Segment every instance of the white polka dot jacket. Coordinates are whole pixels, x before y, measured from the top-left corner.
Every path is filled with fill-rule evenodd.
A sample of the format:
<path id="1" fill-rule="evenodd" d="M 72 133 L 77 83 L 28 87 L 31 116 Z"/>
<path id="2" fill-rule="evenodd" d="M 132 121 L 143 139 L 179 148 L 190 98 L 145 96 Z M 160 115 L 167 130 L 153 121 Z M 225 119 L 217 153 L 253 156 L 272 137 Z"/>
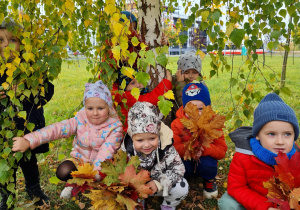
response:
<path id="1" fill-rule="evenodd" d="M 69 119 L 59 122 L 52 124 L 34 132 L 28 134 L 23 137 L 30 142 L 30 148 L 33 149 L 40 145 L 54 140 L 63 138 L 67 138 L 75 134 L 73 142 L 73 149 L 70 155 L 74 158 L 93 164 L 96 170 L 101 170 L 101 162 L 112 158 L 113 155 L 120 146 L 121 145 L 122 137 L 123 126 L 118 117 L 116 118 L 109 117 L 106 121 L 99 125 L 94 125 L 89 122 L 86 116 L 84 108 L 82 108 L 76 115 L 74 118 Z"/>
<path id="2" fill-rule="evenodd" d="M 162 123 L 160 133 L 160 143 L 157 149 L 153 151 L 154 155 L 154 159 L 149 158 L 152 154 L 149 155 L 147 160 L 154 162 L 152 163 L 143 163 L 143 159 L 146 159 L 140 154 L 134 150 L 133 143 L 131 137 L 127 134 L 124 139 L 121 149 L 127 153 L 129 158 L 132 156 L 137 155 L 142 162 L 140 166 L 146 170 L 150 171 L 150 176 L 154 181 L 157 185 L 158 191 L 163 191 L 163 195 L 166 196 L 173 185 L 180 181 L 183 177 L 185 172 L 185 168 L 183 163 L 179 155 L 176 150 L 173 146 L 173 132 L 169 127 Z"/>

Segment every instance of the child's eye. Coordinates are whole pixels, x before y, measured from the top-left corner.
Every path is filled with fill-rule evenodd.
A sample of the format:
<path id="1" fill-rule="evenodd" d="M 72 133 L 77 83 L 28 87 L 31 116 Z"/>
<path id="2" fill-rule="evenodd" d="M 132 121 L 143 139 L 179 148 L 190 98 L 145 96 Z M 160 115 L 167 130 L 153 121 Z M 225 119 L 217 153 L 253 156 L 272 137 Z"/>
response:
<path id="1" fill-rule="evenodd" d="M 11 39 L 10 42 L 14 43 L 15 41 L 16 43 L 16 39 Z"/>
<path id="2" fill-rule="evenodd" d="M 93 110 L 93 108 L 88 108 L 88 110 Z"/>
<path id="3" fill-rule="evenodd" d="M 283 135 L 288 136 L 293 135 L 290 133 L 286 133 Z"/>
<path id="4" fill-rule="evenodd" d="M 103 108 L 98 108 L 99 110 L 103 110 Z"/>
<path id="5" fill-rule="evenodd" d="M 275 133 L 268 133 L 269 136 L 275 136 Z"/>
<path id="6" fill-rule="evenodd" d="M 202 108 L 197 109 L 200 111 L 201 111 L 204 109 Z"/>
<path id="7" fill-rule="evenodd" d="M 151 137 L 153 138 L 150 138 L 150 140 L 155 140 L 155 137 Z"/>

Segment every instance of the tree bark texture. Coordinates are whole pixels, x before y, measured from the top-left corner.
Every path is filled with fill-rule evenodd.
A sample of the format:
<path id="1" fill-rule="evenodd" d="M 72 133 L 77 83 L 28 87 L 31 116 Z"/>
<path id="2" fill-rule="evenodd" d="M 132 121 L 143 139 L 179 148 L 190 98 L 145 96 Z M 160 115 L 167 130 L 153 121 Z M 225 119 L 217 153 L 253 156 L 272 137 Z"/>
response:
<path id="1" fill-rule="evenodd" d="M 156 57 L 157 55 L 154 48 L 161 46 L 161 30 L 162 26 L 161 21 L 161 8 L 160 0 L 138 0 L 138 20 L 140 28 L 140 33 L 142 40 L 144 40 L 149 49 L 153 51 Z M 165 68 L 158 64 L 155 66 L 149 65 L 146 71 L 150 75 L 149 90 L 152 91 L 159 83 L 165 76 Z"/>

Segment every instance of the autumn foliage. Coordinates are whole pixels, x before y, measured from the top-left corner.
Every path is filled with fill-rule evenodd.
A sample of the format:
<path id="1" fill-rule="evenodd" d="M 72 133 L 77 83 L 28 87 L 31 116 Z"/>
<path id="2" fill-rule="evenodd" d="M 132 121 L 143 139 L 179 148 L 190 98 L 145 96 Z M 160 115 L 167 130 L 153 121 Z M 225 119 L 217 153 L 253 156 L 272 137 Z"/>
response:
<path id="1" fill-rule="evenodd" d="M 267 196 L 269 199 L 269 201 L 275 203 L 279 205 L 278 209 L 286 210 L 293 209 L 300 210 L 300 166 L 299 162 L 300 158 L 300 152 L 296 152 L 290 160 L 286 154 L 280 152 L 276 158 L 277 165 L 273 166 L 275 167 L 276 175 L 266 182 L 263 183 L 264 187 L 269 190 Z"/>
<path id="2" fill-rule="evenodd" d="M 99 173 L 103 179 L 101 182 L 95 181 L 94 177 L 98 172 L 93 170 L 93 165 L 86 163 L 78 167 L 78 171 L 72 172 L 73 179 L 68 181 L 68 186 L 73 186 L 72 196 L 76 195 L 79 191 L 84 192 L 85 190 L 89 190 L 84 195 L 91 199 L 91 203 L 94 209 L 115 209 L 113 210 L 122 209 L 134 210 L 136 206 L 140 206 L 140 200 L 147 198 L 149 194 L 152 194 L 152 190 L 145 184 L 151 180 L 149 172 L 145 170 L 139 170 L 137 169 L 140 163 L 138 157 L 134 156 L 129 160 L 126 153 L 121 150 L 119 150 L 112 160 L 107 160 L 101 164 L 102 169 Z"/>
<path id="3" fill-rule="evenodd" d="M 200 151 L 202 146 L 209 147 L 212 142 L 223 135 L 222 128 L 224 128 L 225 117 L 217 114 L 212 110 L 211 106 L 207 106 L 203 108 L 201 115 L 200 116 L 199 111 L 196 106 L 189 102 L 184 109 L 185 113 L 190 117 L 188 118 L 184 118 L 180 119 L 184 127 L 188 129 L 193 134 L 188 141 L 184 143 L 184 150 L 185 148 L 184 158 L 185 160 L 189 159 L 189 160 L 193 159 L 196 160 L 196 154 Z"/>

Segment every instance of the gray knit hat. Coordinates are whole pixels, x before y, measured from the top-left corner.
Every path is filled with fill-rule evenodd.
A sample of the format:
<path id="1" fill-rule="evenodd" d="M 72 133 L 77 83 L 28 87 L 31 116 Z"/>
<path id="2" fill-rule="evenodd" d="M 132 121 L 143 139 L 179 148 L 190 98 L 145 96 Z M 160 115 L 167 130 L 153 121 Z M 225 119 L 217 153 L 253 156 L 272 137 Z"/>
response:
<path id="1" fill-rule="evenodd" d="M 2 28 L 17 27 L 23 29 L 24 29 L 23 26 L 22 26 L 14 21 L 15 20 L 10 17 L 6 17 L 3 21 L 0 26 L 0 30 Z"/>
<path id="2" fill-rule="evenodd" d="M 252 133 L 253 137 L 256 137 L 262 127 L 267 123 L 271 121 L 282 121 L 287 122 L 292 124 L 294 128 L 295 136 L 294 140 L 297 140 L 299 135 L 299 126 L 297 118 L 293 109 L 284 102 L 278 95 L 274 93 L 270 93 L 265 96 L 261 101 L 256 108 L 254 112 L 254 116 L 253 127 Z"/>
<path id="3" fill-rule="evenodd" d="M 195 69 L 196 70 L 201 74 L 202 65 L 202 61 L 200 57 L 198 56 L 196 56 L 196 52 L 194 51 L 190 51 L 184 54 L 180 55 L 178 62 L 177 60 L 178 69 L 181 69 L 184 73 L 187 70 L 191 69 Z"/>

